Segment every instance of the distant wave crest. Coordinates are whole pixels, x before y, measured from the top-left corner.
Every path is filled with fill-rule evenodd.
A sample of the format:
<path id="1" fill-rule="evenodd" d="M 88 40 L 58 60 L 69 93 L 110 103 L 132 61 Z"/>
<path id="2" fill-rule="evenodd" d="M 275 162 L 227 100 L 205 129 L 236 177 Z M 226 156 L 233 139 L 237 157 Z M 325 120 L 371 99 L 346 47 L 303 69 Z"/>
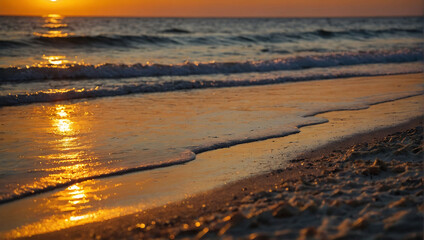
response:
<path id="1" fill-rule="evenodd" d="M 189 31 L 184 29 L 176 28 L 169 28 L 171 29 L 166 29 L 160 32 L 164 33 L 168 33 L 183 34 L 187 34 L 192 32 Z"/>
<path id="2" fill-rule="evenodd" d="M 21 47 L 27 46 L 29 45 L 20 41 L 8 40 L 0 40 L 0 49 L 16 48 Z"/>
<path id="3" fill-rule="evenodd" d="M 263 35 L 249 34 L 245 35 L 241 35 L 231 38 L 233 40 L 243 42 L 286 42 L 295 41 L 303 39 L 306 40 L 311 39 L 324 38 L 368 38 L 379 37 L 383 35 L 397 35 L 401 34 L 412 35 L 423 34 L 423 30 L 411 28 L 412 29 L 396 28 L 390 28 L 388 29 L 379 29 L 375 30 L 357 29 L 346 30 L 340 31 L 336 30 L 320 29 L 314 31 L 302 32 L 290 33 L 292 32 L 273 32 Z"/>
<path id="4" fill-rule="evenodd" d="M 372 30 L 368 29 L 332 30 L 328 29 L 321 29 L 303 32 L 292 32 L 288 31 L 276 32 L 272 32 L 265 34 L 259 34 L 249 33 L 238 35 L 215 35 L 213 34 L 201 37 L 191 34 L 195 32 L 180 28 L 170 28 L 168 29 L 160 30 L 155 34 L 133 35 L 90 35 L 86 36 L 76 35 L 70 35 L 57 37 L 45 36 L 41 34 L 36 34 L 37 36 L 27 39 L 0 41 L 0 49 L 5 48 L 12 48 L 41 46 L 48 47 L 70 47 L 74 48 L 95 47 L 134 47 L 138 45 L 181 44 L 196 44 L 200 45 L 217 44 L 263 43 L 275 43 L 296 41 L 302 39 L 307 40 L 321 38 L 365 38 L 380 37 L 386 35 L 410 35 L 415 36 L 423 34 L 423 29 L 413 28 L 396 28 L 376 29 Z"/>
<path id="5" fill-rule="evenodd" d="M 360 29 L 356 29 L 344 31 L 334 31 L 322 29 L 317 30 L 316 32 L 312 32 L 312 34 L 316 34 L 322 37 L 333 37 L 347 35 L 353 36 L 368 37 L 373 37 L 377 35 L 386 34 L 400 34 L 404 33 L 415 34 L 422 34 L 423 30 L 422 29 L 408 28 L 390 28 L 386 29 L 380 29 L 372 30 Z"/>
<path id="6" fill-rule="evenodd" d="M 175 65 L 153 64 L 136 64 L 132 65 L 114 64 L 88 65 L 71 65 L 66 68 L 36 67 L 20 68 L 14 67 L 4 68 L 0 68 L 1 83 L 10 82 L 26 82 L 36 80 L 69 79 L 90 79 L 113 78 L 147 77 L 158 76 L 185 76 L 194 75 L 217 74 L 260 72 L 266 72 L 284 70 L 295 70 L 319 67 L 328 67 L 352 65 L 380 63 L 394 63 L 411 62 L 423 60 L 423 54 L 421 49 L 404 49 L 403 50 L 385 51 L 349 52 L 304 56 L 290 57 L 271 60 L 236 62 L 213 62 L 201 63 L 187 62 Z"/>
<path id="7" fill-rule="evenodd" d="M 177 41 L 167 37 L 151 35 L 141 35 L 137 36 L 127 35 L 118 35 L 114 36 L 102 35 L 96 36 L 78 36 L 56 37 L 34 37 L 33 42 L 41 44 L 55 45 L 64 46 L 77 46 L 81 45 L 86 46 L 120 46 L 124 47 L 132 44 L 139 43 L 150 44 L 173 43 L 177 43 Z"/>

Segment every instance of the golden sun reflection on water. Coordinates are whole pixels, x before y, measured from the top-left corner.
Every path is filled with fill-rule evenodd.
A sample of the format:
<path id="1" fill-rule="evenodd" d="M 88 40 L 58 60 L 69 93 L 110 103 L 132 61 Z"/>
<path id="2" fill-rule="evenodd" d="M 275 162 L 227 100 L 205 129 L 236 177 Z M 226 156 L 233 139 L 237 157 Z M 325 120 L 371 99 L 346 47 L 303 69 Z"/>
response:
<path id="1" fill-rule="evenodd" d="M 45 56 L 44 54 L 43 59 L 49 60 L 48 61 L 49 63 L 55 65 L 61 65 L 68 62 L 69 61 L 65 60 L 66 56 Z"/>
<path id="2" fill-rule="evenodd" d="M 47 23 L 43 25 L 43 28 L 56 29 L 61 28 L 65 28 L 69 26 L 67 24 L 57 23 Z"/>
<path id="3" fill-rule="evenodd" d="M 65 107 L 63 106 L 58 105 L 57 107 L 56 105 L 56 110 L 57 110 L 56 114 L 60 117 L 67 117 L 68 115 L 69 114 L 65 111 Z"/>
<path id="4" fill-rule="evenodd" d="M 40 33 L 34 32 L 34 35 L 39 37 L 50 38 L 57 38 L 66 37 L 70 35 L 69 33 L 64 33 L 63 31 L 57 30 L 49 30 L 48 32 L 44 33 Z"/>
<path id="5" fill-rule="evenodd" d="M 75 124 L 71 119 L 69 116 L 70 113 L 74 111 L 74 109 L 68 107 L 67 109 L 64 105 L 58 105 L 53 109 L 52 109 L 54 112 L 52 120 L 53 122 L 53 126 L 55 127 L 53 132 L 63 135 L 70 135 L 75 133 L 75 129 L 73 127 Z"/>
<path id="6" fill-rule="evenodd" d="M 72 122 L 68 119 L 59 119 L 55 121 L 55 124 L 57 128 L 57 132 L 64 133 L 68 133 L 72 132 Z"/>
<path id="7" fill-rule="evenodd" d="M 67 24 L 63 23 L 64 18 L 62 15 L 56 14 L 50 14 L 43 16 L 45 23 L 42 27 L 50 30 L 43 32 L 34 32 L 33 34 L 38 37 L 49 38 L 58 38 L 67 37 L 71 35 L 72 35 L 72 33 L 68 33 L 57 29 L 66 28 L 69 26 Z M 56 30 L 51 30 L 54 29 Z"/>
<path id="8" fill-rule="evenodd" d="M 89 143 L 82 145 L 80 133 L 89 127 L 83 124 L 89 122 L 82 120 L 88 116 L 78 105 L 64 105 L 58 104 L 47 109 L 47 113 L 50 117 L 51 123 L 50 133 L 54 133 L 57 139 L 51 142 L 59 152 L 39 157 L 45 159 L 51 166 L 45 170 L 51 173 L 43 180 L 60 183 L 75 179 L 85 178 L 97 172 L 92 168 L 101 164 L 97 162 L 97 158 L 87 153 L 90 147 Z M 90 207 L 89 204 L 90 200 L 99 200 L 103 197 L 95 195 L 98 190 L 90 187 L 90 180 L 82 183 L 78 183 L 67 187 L 65 191 L 61 191 L 55 196 L 57 201 L 51 202 L 47 207 L 56 211 L 72 213 L 67 219 L 70 221 L 78 221 L 86 218 L 81 213 L 82 210 Z"/>
<path id="9" fill-rule="evenodd" d="M 47 41 L 47 43 L 50 43 L 49 38 L 55 38 L 51 41 L 60 41 L 60 38 L 65 38 L 74 35 L 74 33 L 69 31 L 68 25 L 62 21 L 65 19 L 64 16 L 57 14 L 49 14 L 42 16 L 45 22 L 46 23 L 42 25 L 42 29 L 33 33 L 33 35 L 40 38 L 39 41 Z M 40 67 L 57 68 L 68 68 L 72 66 L 79 65 L 84 65 L 83 61 L 72 61 L 68 59 L 66 55 L 43 55 L 42 57 L 43 61 L 31 65 L 31 67 Z M 30 67 L 28 64 L 27 68 Z"/>
<path id="10" fill-rule="evenodd" d="M 57 21 L 60 21 L 65 17 L 59 14 L 48 14 L 46 15 L 41 16 L 46 19 L 46 23 L 48 21 L 57 23 Z"/>
<path id="11" fill-rule="evenodd" d="M 42 177 L 35 179 L 33 183 L 19 187 L 15 193 L 36 189 L 40 189 L 59 184 L 65 184 L 75 179 L 87 178 L 93 175 L 101 174 L 103 170 L 98 168 L 101 164 L 93 151 L 90 139 L 86 139 L 91 128 L 90 121 L 93 115 L 83 104 L 58 104 L 41 107 L 38 112 L 47 126 L 41 130 L 49 138 L 42 144 L 46 146 L 44 151 L 35 156 L 40 163 L 40 167 L 34 171 L 45 173 Z M 34 234 L 56 230 L 95 221 L 99 219 L 107 219 L 118 216 L 122 211 L 118 209 L 93 210 L 93 205 L 99 204 L 100 201 L 108 199 L 112 193 L 107 191 L 111 187 L 106 184 L 98 185 L 96 180 L 89 180 L 74 184 L 53 194 L 51 198 L 42 200 L 34 211 L 41 215 L 47 212 L 52 215 L 47 216 L 38 222 L 20 227 L 8 233 L 8 237 L 30 236 Z"/>
<path id="12" fill-rule="evenodd" d="M 69 60 L 66 56 L 54 55 L 49 56 L 45 55 L 44 54 L 41 58 L 44 60 L 34 64 L 26 66 L 26 68 L 32 67 L 43 68 L 70 68 L 70 67 L 86 65 L 83 61 L 73 61 Z"/>
<path id="13" fill-rule="evenodd" d="M 10 238 L 27 237 L 48 232 L 56 231 L 80 225 L 97 221 L 101 221 L 110 219 L 121 216 L 122 212 L 127 211 L 131 212 L 142 211 L 143 209 L 142 207 L 138 208 L 133 208 L 129 207 L 125 208 L 119 207 L 115 207 L 115 208 L 100 210 L 79 215 L 68 215 L 56 216 L 49 218 L 43 220 L 39 222 L 33 224 L 29 224 L 18 228 L 4 234 L 5 238 Z"/>
<path id="14" fill-rule="evenodd" d="M 90 128 L 88 119 L 90 115 L 76 104 L 71 104 L 67 105 L 61 104 L 57 104 L 52 106 L 44 107 L 37 113 L 45 116 L 46 126 L 43 130 L 48 138 L 43 144 L 44 150 L 36 155 L 34 155 L 35 160 L 39 163 L 39 167 L 33 170 L 34 174 L 39 172 L 40 176 L 35 178 L 32 183 L 25 184 L 16 186 L 14 192 L 15 194 L 42 189 L 60 184 L 65 184 L 72 180 L 86 178 L 101 173 L 101 170 L 95 170 L 101 164 L 92 152 L 90 142 L 80 136 L 86 133 Z M 74 191 L 69 193 L 73 196 L 71 200 L 75 203 L 82 203 L 87 202 L 85 193 L 80 185 L 75 185 L 69 189 Z"/>
<path id="15" fill-rule="evenodd" d="M 62 221 L 79 221 L 88 218 L 94 218 L 96 217 L 94 213 L 88 213 L 83 210 L 90 209 L 90 202 L 95 201 L 100 201 L 108 198 L 110 195 L 98 195 L 99 192 L 108 189 L 108 186 L 93 187 L 96 181 L 92 180 L 91 180 L 75 184 L 68 187 L 63 191 L 61 191 L 55 194 L 53 200 L 46 206 L 56 212 L 61 213 L 66 215 L 62 215 Z"/>
<path id="16" fill-rule="evenodd" d="M 32 33 L 34 36 L 38 37 L 38 41 L 49 43 L 63 43 L 65 44 L 69 42 L 61 39 L 69 37 L 74 35 L 74 32 L 70 31 L 71 30 L 67 24 L 62 21 L 66 18 L 64 16 L 57 14 L 50 14 L 42 16 L 45 23 L 42 25 L 40 30 Z M 19 69 L 24 68 L 29 68 L 33 67 L 40 68 L 68 68 L 78 66 L 84 66 L 86 65 L 82 59 L 78 59 L 78 56 L 66 56 L 65 54 L 59 55 L 54 55 L 44 54 L 41 58 L 43 59 L 31 65 L 27 65 L 24 67 L 18 67 Z"/>
<path id="17" fill-rule="evenodd" d="M 114 194 L 113 189 L 121 186 L 123 184 L 107 184 L 109 183 L 99 184 L 99 180 L 89 180 L 80 183 L 74 184 L 54 194 L 51 198 L 40 201 L 35 210 L 41 213 L 47 209 L 51 212 L 55 213 L 37 222 L 28 224 L 17 228 L 5 234 L 6 238 L 14 238 L 18 237 L 31 236 L 36 234 L 54 231 L 92 222 L 105 220 L 120 216 L 124 212 L 131 213 L 144 210 L 145 205 L 141 204 L 131 207 L 118 207 L 93 209 L 92 205 L 96 205 L 101 201 L 106 200 Z"/>
<path id="18" fill-rule="evenodd" d="M 86 215 L 83 215 L 81 216 L 71 216 L 70 219 L 72 221 L 76 221 L 81 220 L 90 216 Z"/>
<path id="19" fill-rule="evenodd" d="M 120 208 L 100 210 L 94 211 L 90 210 L 93 202 L 104 200 L 110 197 L 110 193 L 105 193 L 101 194 L 100 192 L 104 192 L 109 189 L 108 184 L 98 185 L 96 180 L 89 180 L 84 182 L 71 185 L 65 189 L 54 194 L 52 198 L 44 201 L 40 204 L 36 210 L 42 212 L 49 208 L 55 214 L 48 217 L 37 223 L 26 225 L 11 231 L 5 235 L 8 237 L 13 238 L 25 236 L 30 236 L 35 234 L 57 230 L 95 221 L 97 219 L 107 219 L 118 216 L 120 212 Z"/>

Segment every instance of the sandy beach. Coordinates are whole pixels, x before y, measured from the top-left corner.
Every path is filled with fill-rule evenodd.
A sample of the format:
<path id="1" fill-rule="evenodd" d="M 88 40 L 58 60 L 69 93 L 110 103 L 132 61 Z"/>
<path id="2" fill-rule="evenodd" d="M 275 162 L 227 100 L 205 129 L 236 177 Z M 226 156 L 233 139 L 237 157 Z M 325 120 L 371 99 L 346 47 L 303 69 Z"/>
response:
<path id="1" fill-rule="evenodd" d="M 422 239 L 424 214 L 423 195 L 423 117 L 404 124 L 356 136 L 321 148 L 292 160 L 286 169 L 232 183 L 227 186 L 174 203 L 132 215 L 97 223 L 80 226 L 53 233 L 35 236 L 32 239 L 138 239 L 142 238 L 181 239 L 306 239 Z"/>

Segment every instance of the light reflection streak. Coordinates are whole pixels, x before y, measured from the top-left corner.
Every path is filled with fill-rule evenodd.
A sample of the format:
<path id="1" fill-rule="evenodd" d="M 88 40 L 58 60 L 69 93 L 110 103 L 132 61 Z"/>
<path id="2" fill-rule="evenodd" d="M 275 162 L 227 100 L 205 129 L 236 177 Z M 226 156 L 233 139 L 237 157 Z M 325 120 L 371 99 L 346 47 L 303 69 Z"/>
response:
<path id="1" fill-rule="evenodd" d="M 64 17 L 62 15 L 58 14 L 46 14 L 48 15 L 44 15 L 41 17 L 45 18 L 46 23 L 47 21 L 50 22 L 57 23 L 57 21 L 61 21 Z"/>
<path id="2" fill-rule="evenodd" d="M 82 214 L 84 210 L 90 208 L 89 203 L 93 201 L 100 201 L 109 197 L 103 195 L 97 196 L 98 192 L 108 189 L 109 188 L 105 186 L 93 188 L 92 185 L 96 182 L 92 180 L 72 185 L 65 190 L 55 194 L 55 201 L 51 202 L 47 207 L 57 212 L 70 212 L 71 217 L 75 217 Z"/>
<path id="3" fill-rule="evenodd" d="M 90 109 L 86 109 L 83 104 L 54 104 L 40 107 L 34 113 L 40 115 L 40 121 L 46 121 L 41 124 L 40 141 L 44 149 L 32 157 L 41 165 L 33 172 L 40 175 L 29 184 L 16 186 L 15 194 L 21 194 L 25 192 L 42 189 L 68 183 L 73 180 L 103 174 L 106 170 L 101 168 L 101 163 L 93 152 L 91 139 L 87 138 L 89 132 L 92 115 Z M 110 186 L 94 185 L 94 179 L 69 186 L 65 189 L 53 193 L 51 198 L 40 200 L 37 208 L 32 210 L 36 214 L 40 214 L 40 220 L 20 227 L 7 233 L 11 237 L 28 236 L 39 233 L 71 227 L 77 225 L 118 216 L 123 210 L 116 209 L 96 210 L 92 207 L 99 205 L 98 201 L 103 201 L 109 198 L 113 193 L 106 191 Z M 46 212 L 53 213 L 43 217 Z M 110 187 L 115 188 L 120 186 L 112 185 Z"/>
<path id="4" fill-rule="evenodd" d="M 49 142 L 52 148 L 57 150 L 49 154 L 39 156 L 39 159 L 43 159 L 43 163 L 51 166 L 48 168 L 44 168 L 43 171 L 48 172 L 48 176 L 40 179 L 38 184 L 50 184 L 65 183 L 71 180 L 83 178 L 98 174 L 94 168 L 100 164 L 95 156 L 87 153 L 90 146 L 85 144 L 81 144 L 81 131 L 84 131 L 88 126 L 82 124 L 82 119 L 89 116 L 76 105 L 66 105 L 58 104 L 54 106 L 46 108 L 46 113 L 50 120 L 50 127 L 47 132 L 54 134 L 55 140 Z M 46 202 L 42 208 L 50 210 L 57 213 L 55 217 L 59 216 L 62 220 L 58 222 L 52 222 L 52 227 L 61 228 L 60 226 L 66 226 L 96 218 L 97 214 L 87 213 L 91 207 L 92 201 L 100 201 L 109 197 L 106 195 L 97 195 L 99 191 L 106 189 L 106 187 L 92 187 L 93 180 L 80 183 L 74 184 L 55 194 L 53 199 Z M 51 58 L 49 62 L 60 64 L 59 59 Z"/>
<path id="5" fill-rule="evenodd" d="M 30 66 L 26 66 L 26 68 L 34 67 L 41 68 L 63 68 L 61 69 L 67 68 L 86 65 L 84 62 L 80 61 L 81 62 L 76 61 L 72 61 L 67 59 L 67 56 L 57 55 L 52 55 L 48 56 L 43 54 L 42 59 L 46 60 L 38 63 L 36 63 Z"/>
<path id="6" fill-rule="evenodd" d="M 33 35 L 42 39 L 41 40 L 48 38 L 66 38 L 75 34 L 71 32 L 65 32 L 64 29 L 68 29 L 68 25 L 64 22 L 63 24 L 64 16 L 57 14 L 49 14 L 43 16 L 45 24 L 41 27 L 48 30 L 44 31 L 34 32 Z M 72 61 L 66 58 L 68 56 L 60 55 L 43 55 L 42 57 L 45 61 L 40 62 L 32 65 L 31 67 L 36 67 L 59 68 L 67 68 L 78 65 L 86 65 L 82 62 Z M 28 69 L 31 66 L 27 66 Z"/>
<path id="7" fill-rule="evenodd" d="M 73 185 L 67 188 L 69 190 L 77 190 L 82 189 L 77 185 Z"/>
<path id="8" fill-rule="evenodd" d="M 60 38 L 67 37 L 71 34 L 69 34 L 59 30 L 51 30 L 45 33 L 40 33 L 34 32 L 33 34 L 38 37 L 49 38 Z"/>
<path id="9" fill-rule="evenodd" d="M 65 24 L 61 24 L 47 23 L 48 24 L 44 24 L 43 27 L 44 28 L 56 29 L 57 28 L 65 28 L 69 25 Z"/>
<path id="10" fill-rule="evenodd" d="M 104 195 L 98 193 L 102 192 L 106 192 L 109 188 L 107 184 L 98 186 L 96 179 L 83 182 L 75 184 L 68 187 L 65 190 L 55 193 L 52 198 L 46 200 L 39 206 L 40 212 L 44 209 L 50 209 L 57 214 L 55 214 L 36 223 L 25 225 L 5 234 L 7 238 L 12 238 L 35 235 L 35 234 L 68 228 L 74 226 L 100 220 L 105 220 L 122 215 L 123 208 L 118 208 L 106 209 L 95 211 L 90 211 L 91 207 L 90 203 L 94 201 L 101 201 L 109 197 L 108 193 Z M 130 211 L 133 212 L 137 209 L 125 209 Z"/>
<path id="11" fill-rule="evenodd" d="M 39 156 L 40 159 L 49 160 L 49 162 L 55 163 L 68 162 L 71 160 L 76 160 L 81 158 L 82 154 L 81 152 L 77 152 L 75 153 L 64 153 L 52 154 L 44 156 Z M 71 161 L 74 162 L 80 162 L 78 161 Z M 59 161 L 57 160 L 60 159 Z M 58 170 L 57 168 L 56 170 Z"/>
<path id="12" fill-rule="evenodd" d="M 96 170 L 101 164 L 96 157 L 89 154 L 90 148 L 90 144 L 84 143 L 81 137 L 81 131 L 86 132 L 89 127 L 85 119 L 90 116 L 86 111 L 82 111 L 78 105 L 68 105 L 59 104 L 49 107 L 44 107 L 38 113 L 46 116 L 47 126 L 45 130 L 49 136 L 46 147 L 49 150 L 44 151 L 39 156 L 35 155 L 36 159 L 40 160 L 40 167 L 33 172 L 44 173 L 41 177 L 35 178 L 32 183 L 17 186 L 13 193 L 17 194 L 21 194 L 25 192 L 41 189 L 67 183 L 72 180 L 85 178 L 103 173 L 104 170 Z M 75 215 L 81 210 L 89 208 L 89 201 L 102 199 L 103 196 L 98 196 L 90 191 L 94 191 L 82 184 L 74 184 L 66 189 L 66 194 L 61 196 L 57 196 L 57 201 L 49 204 L 44 208 L 53 208 L 60 212 L 71 212 Z"/>
<path id="13" fill-rule="evenodd" d="M 49 60 L 48 61 L 49 63 L 55 65 L 60 65 L 67 61 L 63 59 L 67 57 L 65 56 L 47 56 L 43 55 L 43 59 Z"/>
<path id="14" fill-rule="evenodd" d="M 74 215 L 63 218 L 65 216 L 60 216 L 52 217 L 36 223 L 23 226 L 17 229 L 11 231 L 5 234 L 5 238 L 12 238 L 25 237 L 32 236 L 38 234 L 55 231 L 68 228 L 75 226 L 93 222 L 106 220 L 121 216 L 123 212 L 133 213 L 144 210 L 144 205 L 140 204 L 139 208 L 134 208 L 130 207 L 124 208 L 119 207 L 115 208 L 101 210 L 80 215 Z"/>
<path id="15" fill-rule="evenodd" d="M 62 109 L 64 108 L 61 108 L 57 110 L 59 110 L 57 113 L 57 115 L 61 117 L 65 117 L 69 115 Z"/>
<path id="16" fill-rule="evenodd" d="M 72 198 L 75 199 L 82 199 L 86 197 L 86 195 L 82 193 L 81 194 L 73 195 Z"/>
<path id="17" fill-rule="evenodd" d="M 89 215 L 84 215 L 80 216 L 71 216 L 69 219 L 69 220 L 74 221 L 78 221 L 89 217 Z"/>
<path id="18" fill-rule="evenodd" d="M 55 121 L 55 124 L 57 128 L 57 132 L 59 132 L 64 134 L 72 132 L 72 122 L 68 119 L 59 119 Z"/>
<path id="19" fill-rule="evenodd" d="M 68 26 L 67 24 L 63 23 L 64 17 L 58 14 L 49 14 L 44 16 L 43 16 L 45 23 L 42 27 L 44 28 L 53 29 L 57 29 L 55 30 L 48 30 L 47 32 L 43 32 L 39 33 L 40 32 L 34 32 L 33 34 L 38 37 L 49 38 L 58 38 L 67 37 L 71 35 L 73 35 L 72 34 L 64 32 L 65 31 L 57 30 L 58 29 L 63 28 L 67 28 Z"/>

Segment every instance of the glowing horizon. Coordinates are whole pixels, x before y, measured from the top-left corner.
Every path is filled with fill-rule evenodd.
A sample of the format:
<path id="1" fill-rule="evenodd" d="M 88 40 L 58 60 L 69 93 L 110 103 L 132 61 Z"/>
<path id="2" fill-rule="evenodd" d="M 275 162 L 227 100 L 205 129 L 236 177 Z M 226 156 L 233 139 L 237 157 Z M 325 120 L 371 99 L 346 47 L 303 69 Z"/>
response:
<path id="1" fill-rule="evenodd" d="M 424 2 L 420 0 L 347 0 L 343 1 L 331 0 L 312 1 L 304 0 L 235 0 L 231 1 L 219 0 L 182 0 L 178 1 L 164 0 L 123 0 L 118 3 L 112 0 L 105 0 L 100 4 L 94 0 L 3 0 L 0 4 L 0 15 L 21 15 L 36 16 L 45 15 L 51 13 L 56 13 L 67 16 L 109 16 L 132 17 L 357 17 L 374 16 L 378 17 L 385 16 L 424 16 Z"/>

